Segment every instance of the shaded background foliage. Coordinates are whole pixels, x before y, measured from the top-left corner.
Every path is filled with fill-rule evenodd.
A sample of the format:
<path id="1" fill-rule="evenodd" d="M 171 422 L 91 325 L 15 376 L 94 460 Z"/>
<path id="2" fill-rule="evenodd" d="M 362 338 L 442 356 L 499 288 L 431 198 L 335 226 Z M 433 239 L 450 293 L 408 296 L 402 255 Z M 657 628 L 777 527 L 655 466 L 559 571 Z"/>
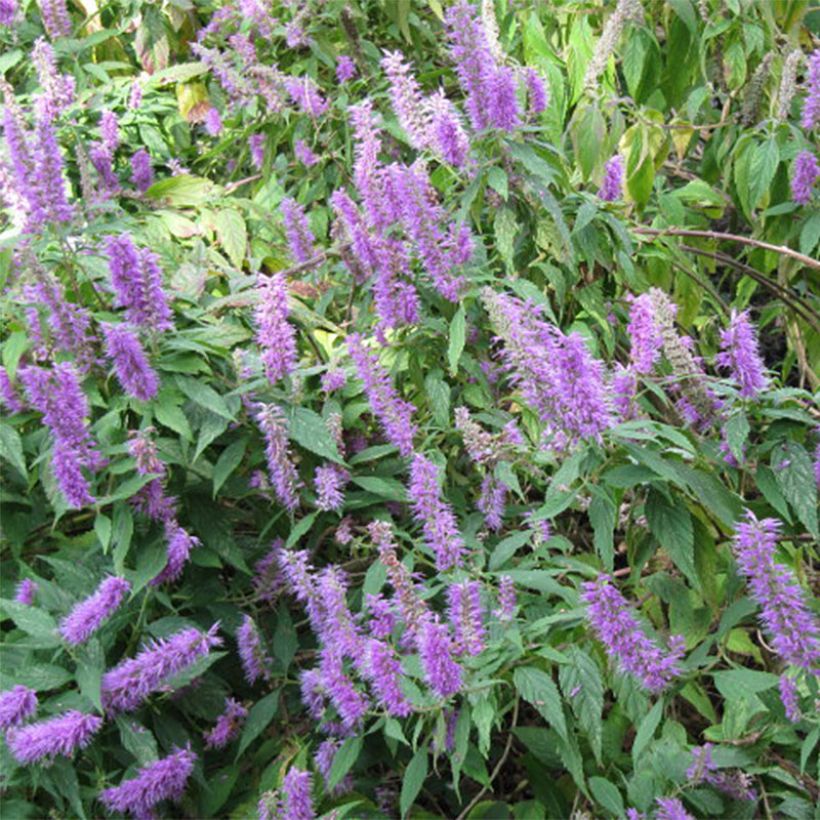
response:
<path id="1" fill-rule="evenodd" d="M 484 2 L 479 26 L 498 25 L 499 63 L 521 78 L 515 127 L 474 129 L 447 45 L 444 2 L 243 4 L 239 10 L 183 1 L 164 4 L 75 4 L 61 33 L 58 3 L 20 3 L 0 30 L 6 103 L 33 134 L 42 99 L 54 106 L 71 214 L 32 226 L 25 192 L 5 181 L 0 270 L 4 281 L 2 362 L 20 408 L 7 403 L 0 429 L 3 478 L 2 690 L 21 683 L 39 693 L 38 720 L 72 709 L 103 715 L 102 676 L 149 641 L 218 622 L 223 643 L 131 714 L 108 717 L 87 748 L 47 766 L 21 766 L 2 745 L 4 810 L 10 817 L 99 814 L 98 794 L 189 743 L 198 756 L 182 800 L 163 809 L 168 816 L 247 816 L 297 768 L 312 772 L 315 812 L 339 816 L 558 817 L 663 812 L 657 798 L 679 798 L 693 816 L 812 816 L 818 797 L 816 675 L 798 675 L 798 718 L 790 720 L 777 689 L 784 667 L 739 571 L 731 540 L 745 510 L 783 522 L 776 549 L 808 597 L 817 588 L 816 403 L 820 318 L 816 291 L 820 221 L 816 192 L 794 201 L 795 158 L 816 149 L 817 126 L 801 127 L 820 15 L 808 2 Z M 367 595 L 391 590 L 372 522 L 392 523 L 399 559 L 419 577 L 421 599 L 443 615 L 452 584 L 478 581 L 486 635 L 477 654 L 458 657 L 465 678 L 453 697 L 437 697 L 415 648 L 403 648 L 402 679 L 413 713 L 399 718 L 377 704 L 327 752 L 327 730 L 304 706 L 298 681 L 322 654 L 301 600 L 260 580 L 258 565 L 278 538 L 287 550 L 306 549 L 317 569 L 340 565 L 350 581 L 346 602 L 365 627 L 373 618 Z M 525 389 L 501 368 L 516 326 L 500 327 L 488 288 L 527 300 L 546 322 L 579 335 L 608 374 L 630 362 L 630 294 L 664 291 L 677 307 L 676 326 L 703 359 L 703 384 L 724 402 L 712 426 L 686 423 L 668 358 L 640 376 L 636 415 L 558 450 Z M 443 233 L 451 223 L 470 227 L 472 252 L 456 299 L 434 286 L 420 250 L 403 280 L 417 288 L 417 317 L 391 323 L 379 303 L 378 277 L 358 276 L 346 234 L 334 226 L 333 194 L 344 189 L 359 202 L 354 168 L 363 142 L 350 107 L 370 98 L 381 131 L 383 165 L 425 159 L 431 187 L 423 194 Z M 174 327 L 140 336 L 160 384 L 148 402 L 130 397 L 97 342 L 62 343 L 55 304 L 87 309 L 92 334 L 119 320 L 108 237 L 125 234 L 157 256 Z M 81 366 L 89 432 L 108 464 L 93 471 L 93 503 L 70 507 L 50 468 L 56 442 L 25 398 L 20 374 L 29 364 L 68 361 Z M 582 585 L 608 571 L 664 652 L 673 634 L 686 640 L 680 671 L 661 693 L 651 693 L 608 659 L 581 597 Z M 442 87 L 470 137 L 470 161 L 460 167 L 415 136 L 392 100 L 383 52 L 401 51 L 426 96 Z M 750 308 L 771 379 L 765 391 L 747 398 L 713 361 L 733 310 Z M 295 335 L 293 363 L 269 380 L 260 354 L 257 280 L 280 271 Z M 355 332 L 378 357 L 417 428 L 405 453 L 385 431 L 348 347 Z M 55 631 L 62 618 L 111 572 L 129 580 L 129 598 L 90 640 L 74 647 Z M 283 505 L 257 402 L 276 405 L 298 477 L 298 504 Z M 431 505 L 438 524 L 452 508 L 467 560 L 460 568 L 439 567 L 421 520 Z M 250 685 L 238 659 L 236 634 L 252 615 L 271 665 Z M 235 741 L 220 750 L 205 746 L 229 696 L 248 712 Z M 345 468 L 343 505 L 324 502 L 316 469 Z M 526 111 L 525 66 L 545 79 L 550 98 L 544 112 Z M 444 495 L 424 501 L 413 448 L 437 468 Z M 169 572 L 174 526 L 200 542 L 179 572 Z M 598 194 L 614 154 L 623 164 L 623 194 L 608 203 Z M 176 504 L 172 522 L 133 503 L 152 488 Z M 491 437 L 491 457 L 475 459 L 462 407 Z M 31 49 L 46 34 L 58 69 L 38 73 Z M 504 500 L 497 527 L 481 507 L 488 480 Z M 502 576 L 511 579 L 517 596 L 512 620 L 503 618 Z M 142 467 L 133 441 L 153 441 L 158 462 Z M 38 584 L 32 606 L 13 601 L 22 578 Z M 117 116 L 119 137 L 106 148 L 105 111 Z M 718 768 L 692 767 L 707 742 Z M 295 242 L 303 208 L 313 240 Z M 337 77 L 341 56 L 352 59 L 353 77 Z"/>

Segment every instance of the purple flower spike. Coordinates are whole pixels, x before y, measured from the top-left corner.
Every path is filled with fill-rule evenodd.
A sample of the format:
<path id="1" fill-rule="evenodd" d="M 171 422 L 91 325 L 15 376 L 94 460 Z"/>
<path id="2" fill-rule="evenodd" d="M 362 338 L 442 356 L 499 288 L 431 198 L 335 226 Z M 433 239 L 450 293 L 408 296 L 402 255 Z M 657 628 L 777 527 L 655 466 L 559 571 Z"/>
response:
<path id="1" fill-rule="evenodd" d="M 291 460 L 289 447 L 287 423 L 281 410 L 276 405 L 260 405 L 255 418 L 265 438 L 267 463 L 274 490 L 280 503 L 292 512 L 299 506 L 298 490 L 300 486 L 300 480 L 295 466 Z"/>
<path id="2" fill-rule="evenodd" d="M 270 679 L 270 659 L 264 647 L 256 625 L 250 616 L 245 615 L 242 623 L 237 631 L 237 640 L 239 655 L 246 680 L 251 686 L 259 679 Z"/>
<path id="3" fill-rule="evenodd" d="M 816 49 L 808 58 L 807 93 L 803 106 L 801 124 L 804 129 L 813 129 L 820 121 L 820 49 Z"/>
<path id="4" fill-rule="evenodd" d="M 434 463 L 422 455 L 416 454 L 411 465 L 411 473 L 408 491 L 415 519 L 422 527 L 426 544 L 435 555 L 437 570 L 442 571 L 462 565 L 465 548 L 452 507 L 442 497 L 438 482 L 439 470 Z"/>
<path id="5" fill-rule="evenodd" d="M 6 740 L 12 754 L 19 763 L 27 765 L 46 758 L 52 759 L 57 756 L 71 757 L 76 749 L 85 748 L 102 725 L 103 719 L 98 716 L 71 710 L 53 718 L 21 727 L 9 729 Z"/>
<path id="6" fill-rule="evenodd" d="M 494 612 L 501 622 L 508 622 L 513 620 L 515 616 L 517 608 L 517 604 L 516 593 L 513 579 L 509 576 L 505 575 L 499 578 L 498 600 L 499 608 Z"/>
<path id="7" fill-rule="evenodd" d="M 212 648 L 221 645 L 222 641 L 217 635 L 218 624 L 215 624 L 206 634 L 194 628 L 181 630 L 168 638 L 152 641 L 132 659 L 126 659 L 103 675 L 101 688 L 103 705 L 109 714 L 134 711 L 151 693 L 163 690 L 169 680 L 180 673 L 200 658 L 207 656 Z"/>
<path id="8" fill-rule="evenodd" d="M 400 686 L 401 672 L 401 666 L 400 661 L 395 651 L 390 645 L 372 637 L 367 643 L 364 656 L 365 660 L 362 666 L 362 673 L 369 681 L 379 701 L 391 716 L 402 717 L 409 715 L 414 709 L 403 693 Z"/>
<path id="9" fill-rule="evenodd" d="M 585 583 L 581 598 L 587 605 L 587 617 L 597 635 L 604 645 L 608 655 L 625 671 L 635 676 L 652 692 L 660 691 L 675 677 L 680 674 L 679 662 L 685 650 L 682 637 L 676 636 L 669 641 L 669 653 L 665 655 L 659 646 L 644 633 L 638 620 L 625 599 L 607 576 L 602 574 L 597 581 Z"/>
<path id="10" fill-rule="evenodd" d="M 530 67 L 525 70 L 525 79 L 527 90 L 529 112 L 534 115 L 538 115 L 545 111 L 548 105 L 549 99 L 549 95 L 547 87 L 543 77 L 534 69 Z"/>
<path id="11" fill-rule="evenodd" d="M 66 2 L 66 0 L 38 0 L 37 4 L 40 10 L 43 24 L 50 39 L 54 41 L 62 37 L 67 37 L 71 35 L 72 31 L 72 26 Z"/>
<path id="12" fill-rule="evenodd" d="M 811 200 L 814 185 L 820 175 L 820 167 L 812 151 L 802 151 L 796 156 L 791 183 L 791 190 L 794 201 L 802 205 L 807 205 Z"/>
<path id="13" fill-rule="evenodd" d="M 289 314 L 287 280 L 283 273 L 270 276 L 257 274 L 257 283 L 259 301 L 255 316 L 257 328 L 256 340 L 261 350 L 261 356 L 269 382 L 274 385 L 282 378 L 292 373 L 296 366 L 296 332 L 294 326 L 287 321 Z"/>
<path id="14" fill-rule="evenodd" d="M 406 457 L 413 453 L 413 438 L 417 429 L 412 420 L 413 406 L 399 398 L 388 373 L 380 366 L 377 355 L 366 350 L 362 336 L 353 333 L 347 340 L 348 349 L 356 367 L 357 373 L 364 385 L 366 395 L 374 414 L 379 421 L 386 437 Z"/>
<path id="15" fill-rule="evenodd" d="M 772 637 L 772 647 L 785 662 L 815 673 L 820 665 L 820 625 L 808 606 L 804 592 L 789 568 L 774 560 L 777 547 L 777 538 L 781 525 L 776 519 L 769 518 L 758 520 L 751 511 L 746 511 L 745 521 L 736 524 L 733 548 L 740 570 L 746 577 L 750 594 L 761 608 L 760 618 L 766 630 Z"/>
<path id="16" fill-rule="evenodd" d="M 317 508 L 324 511 L 336 510 L 340 511 L 344 504 L 344 487 L 349 479 L 349 475 L 346 470 L 335 464 L 325 464 L 317 467 L 314 475 L 314 479 L 317 495 Z"/>
<path id="17" fill-rule="evenodd" d="M 484 515 L 485 524 L 490 531 L 499 531 L 503 524 L 503 518 L 506 504 L 507 488 L 490 473 L 487 473 L 482 482 L 481 493 L 476 506 Z"/>
<path id="18" fill-rule="evenodd" d="M 353 59 L 346 55 L 340 55 L 337 60 L 336 71 L 336 78 L 340 83 L 344 83 L 354 78 L 357 74 L 357 68 Z"/>
<path id="19" fill-rule="evenodd" d="M 631 297 L 631 301 L 627 331 L 630 341 L 630 357 L 633 370 L 639 374 L 647 374 L 651 373 L 661 354 L 663 339 L 661 328 L 656 321 L 651 292 L 647 292 L 637 297 Z"/>
<path id="20" fill-rule="evenodd" d="M 27 578 L 20 581 L 17 586 L 14 600 L 19 603 L 29 606 L 33 604 L 38 587 L 37 583 Z"/>
<path id="21" fill-rule="evenodd" d="M 179 579 L 190 556 L 191 551 L 200 545 L 200 540 L 196 537 L 191 535 L 173 519 L 169 517 L 165 523 L 165 534 L 167 542 L 167 560 L 166 565 L 160 573 L 150 582 L 152 586 L 173 582 Z"/>
<path id="22" fill-rule="evenodd" d="M 462 686 L 462 668 L 453 660 L 454 647 L 447 626 L 441 623 L 436 616 L 428 616 L 424 620 L 416 642 L 426 681 L 437 697 L 446 698 L 458 692 Z"/>
<path id="23" fill-rule="evenodd" d="M 294 144 L 294 153 L 298 160 L 306 167 L 311 167 L 319 162 L 319 159 L 303 139 L 297 139 Z"/>
<path id="24" fill-rule="evenodd" d="M 390 82 L 392 105 L 400 125 L 410 139 L 410 144 L 418 150 L 423 150 L 429 142 L 430 121 L 420 88 L 412 72 L 412 65 L 405 61 L 401 52 L 395 51 L 386 53 L 381 62 L 382 67 Z"/>
<path id="25" fill-rule="evenodd" d="M 154 181 L 154 174 L 149 153 L 145 148 L 141 148 L 132 155 L 130 160 L 132 173 L 131 180 L 134 186 L 141 192 L 145 192 L 150 188 Z"/>
<path id="26" fill-rule="evenodd" d="M 624 167 L 622 157 L 616 154 L 606 164 L 604 170 L 604 179 L 598 193 L 598 197 L 602 200 L 611 202 L 620 199 L 622 195 Z"/>
<path id="27" fill-rule="evenodd" d="M 91 596 L 76 605 L 60 624 L 59 630 L 65 641 L 72 645 L 78 645 L 84 643 L 115 612 L 131 589 L 130 583 L 123 578 L 113 576 L 105 579 Z"/>
<path id="28" fill-rule="evenodd" d="M 109 811 L 122 814 L 130 813 L 136 818 L 148 818 L 155 817 L 154 807 L 163 800 L 179 801 L 183 795 L 197 758 L 196 754 L 188 748 L 184 749 L 177 748 L 171 755 L 150 763 L 140 769 L 136 777 L 121 782 L 119 786 L 109 788 L 102 791 L 98 797 Z"/>
<path id="29" fill-rule="evenodd" d="M 715 360 L 718 365 L 729 370 L 733 378 L 740 386 L 740 395 L 746 398 L 753 398 L 768 387 L 769 381 L 765 374 L 765 366 L 760 355 L 756 330 L 749 319 L 747 311 L 740 312 L 732 311 L 729 328 L 721 332 L 721 352 L 717 355 Z"/>
<path id="30" fill-rule="evenodd" d="M 125 391 L 131 396 L 142 401 L 148 401 L 155 396 L 159 388 L 158 376 L 149 363 L 144 350 L 137 336 L 122 325 L 103 324 L 102 328 L 106 341 L 106 351 L 114 366 L 118 380 Z"/>
<path id="31" fill-rule="evenodd" d="M 316 816 L 311 795 L 312 787 L 312 781 L 311 776 L 308 772 L 292 767 L 284 778 L 282 788 L 282 799 L 281 812 L 277 816 L 285 820 L 313 820 Z"/>
<path id="32" fill-rule="evenodd" d="M 658 806 L 655 816 L 655 820 L 694 820 L 691 815 L 686 812 L 684 807 L 679 799 L 671 797 L 665 798 L 657 798 L 656 802 Z"/>
<path id="33" fill-rule="evenodd" d="M 227 745 L 237 737 L 248 714 L 248 710 L 237 701 L 228 697 L 225 701 L 225 712 L 218 718 L 214 728 L 204 735 L 205 746 L 209 749 L 221 748 Z"/>
<path id="34" fill-rule="evenodd" d="M 320 92 L 318 87 L 310 77 L 306 76 L 299 77 L 288 77 L 284 79 L 284 86 L 291 99 L 301 111 L 313 119 L 320 117 L 328 111 L 329 104 Z"/>
<path id="35" fill-rule="evenodd" d="M 24 722 L 36 712 L 38 704 L 36 693 L 24 685 L 16 685 L 12 689 L 0 693 L 0 731 L 5 731 Z"/>
<path id="36" fill-rule="evenodd" d="M 481 602 L 481 584 L 476 581 L 467 581 L 450 585 L 447 591 L 449 621 L 453 628 L 456 651 L 478 656 L 483 650 L 485 645 L 486 631 L 483 622 L 483 610 Z"/>
<path id="37" fill-rule="evenodd" d="M 315 255 L 315 238 L 310 229 L 307 217 L 302 206 L 290 197 L 284 197 L 279 205 L 283 217 L 287 239 L 291 255 L 296 262 L 303 263 Z"/>

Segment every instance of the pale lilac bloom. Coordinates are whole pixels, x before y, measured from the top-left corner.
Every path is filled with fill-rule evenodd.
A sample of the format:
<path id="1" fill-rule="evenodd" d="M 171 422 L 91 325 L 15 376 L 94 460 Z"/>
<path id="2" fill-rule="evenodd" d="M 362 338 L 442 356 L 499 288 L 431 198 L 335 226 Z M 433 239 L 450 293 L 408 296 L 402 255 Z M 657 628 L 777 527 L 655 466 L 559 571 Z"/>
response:
<path id="1" fill-rule="evenodd" d="M 606 574 L 601 574 L 596 581 L 584 583 L 581 598 L 587 605 L 587 618 L 609 655 L 622 669 L 638 678 L 647 689 L 653 692 L 660 691 L 681 672 L 679 664 L 685 650 L 684 639 L 678 635 L 670 638 L 668 654 L 646 635 L 628 603 Z"/>
<path id="2" fill-rule="evenodd" d="M 765 374 L 765 366 L 760 354 L 756 329 L 749 319 L 748 311 L 737 312 L 732 310 L 729 327 L 720 333 L 721 350 L 715 359 L 716 364 L 729 370 L 733 378 L 740 386 L 740 395 L 746 398 L 753 398 L 768 387 L 769 381 Z"/>
<path id="3" fill-rule="evenodd" d="M 527 89 L 528 103 L 529 111 L 534 115 L 540 114 L 547 109 L 549 98 L 548 90 L 544 79 L 538 71 L 529 66 L 525 71 L 525 81 Z"/>
<path id="4" fill-rule="evenodd" d="M 214 625 L 206 634 L 195 628 L 183 629 L 167 638 L 149 642 L 134 658 L 126 659 L 103 675 L 101 689 L 103 706 L 109 714 L 134 711 L 152 693 L 165 690 L 169 681 L 200 658 L 207 656 L 212 648 L 221 645 L 222 641 L 217 635 L 218 624 Z"/>
<path id="5" fill-rule="evenodd" d="M 282 785 L 282 793 L 281 820 L 313 820 L 316 816 L 311 795 L 312 787 L 312 779 L 309 773 L 293 766 L 285 776 Z"/>
<path id="6" fill-rule="evenodd" d="M 506 622 L 514 620 L 517 608 L 516 592 L 513 580 L 509 575 L 504 575 L 499 578 L 498 599 L 499 608 L 495 612 L 496 616 L 502 621 Z"/>
<path id="7" fill-rule="evenodd" d="M 265 134 L 251 134 L 248 138 L 249 148 L 253 165 L 257 170 L 261 170 L 264 164 L 265 150 Z"/>
<path id="8" fill-rule="evenodd" d="M 19 413 L 24 412 L 25 406 L 14 385 L 9 378 L 7 370 L 0 365 L 0 400 L 7 408 L 12 413 Z"/>
<path id="9" fill-rule="evenodd" d="M 794 678 L 784 673 L 779 677 L 779 690 L 781 701 L 784 707 L 786 716 L 789 721 L 793 723 L 798 723 L 802 717 L 800 709 L 799 698 L 796 683 Z"/>
<path id="10" fill-rule="evenodd" d="M 188 560 L 191 551 L 200 545 L 200 540 L 196 537 L 191 535 L 172 518 L 165 521 L 165 535 L 167 543 L 167 562 L 162 571 L 149 583 L 153 586 L 176 581 L 181 577 L 184 567 Z"/>
<path id="11" fill-rule="evenodd" d="M 712 758 L 712 743 L 707 743 L 692 750 L 692 762 L 686 772 L 686 776 L 690 783 L 697 784 L 701 782 L 706 782 L 736 800 L 756 800 L 756 794 L 754 789 L 750 788 L 751 777 L 739 771 L 731 772 L 721 771 Z"/>
<path id="12" fill-rule="evenodd" d="M 256 340 L 261 350 L 261 358 L 269 381 L 273 386 L 281 379 L 293 372 L 296 366 L 296 329 L 288 320 L 289 313 L 287 280 L 284 274 L 278 273 L 272 276 L 257 274 L 257 290 L 259 299 L 255 314 L 255 318 L 257 329 Z"/>
<path id="13" fill-rule="evenodd" d="M 453 658 L 454 646 L 447 626 L 441 623 L 436 616 L 426 616 L 423 621 L 416 642 L 426 682 L 435 694 L 441 698 L 447 698 L 459 691 L 463 684 L 462 669 Z"/>
<path id="14" fill-rule="evenodd" d="M 813 129 L 820 120 L 820 49 L 815 49 L 808 59 L 808 69 L 806 85 L 807 93 L 803 106 L 801 124 L 804 129 Z"/>
<path id="15" fill-rule="evenodd" d="M 240 660 L 245 678 L 251 686 L 260 679 L 269 680 L 271 672 L 269 668 L 271 660 L 264 646 L 256 624 L 250 616 L 245 615 L 242 623 L 237 631 L 236 636 Z"/>
<path id="16" fill-rule="evenodd" d="M 71 35 L 72 31 L 72 27 L 67 5 L 66 0 L 37 0 L 41 15 L 41 19 L 49 37 L 53 41 L 63 37 L 67 37 Z"/>
<path id="17" fill-rule="evenodd" d="M 223 129 L 223 125 L 219 110 L 214 107 L 210 107 L 205 116 L 204 126 L 208 135 L 214 137 L 219 136 Z"/>
<path id="18" fill-rule="evenodd" d="M 370 683 L 372 688 L 380 703 L 392 717 L 405 717 L 413 711 L 413 707 L 404 695 L 400 687 L 401 665 L 398 655 L 390 645 L 375 638 L 370 638 L 365 645 L 364 662 L 361 667 L 362 674 Z"/>
<path id="19" fill-rule="evenodd" d="M 376 355 L 366 349 L 362 337 L 358 334 L 353 334 L 348 337 L 347 344 L 350 355 L 356 367 L 358 377 L 363 382 L 366 395 L 373 413 L 379 421 L 388 440 L 398 448 L 401 454 L 406 457 L 413 453 L 413 438 L 417 429 L 412 420 L 413 405 L 401 399 L 392 383 L 389 375 L 380 364 Z"/>
<path id="20" fill-rule="evenodd" d="M 140 108 L 142 102 L 143 92 L 142 87 L 139 80 L 134 80 L 131 85 L 130 88 L 128 104 L 128 108 L 132 110 L 136 110 Z"/>
<path id="21" fill-rule="evenodd" d="M 420 88 L 412 72 L 412 65 L 405 60 L 400 51 L 387 52 L 380 62 L 390 82 L 392 106 L 400 125 L 410 139 L 410 144 L 418 150 L 423 150 L 429 142 L 430 120 L 426 105 Z"/>
<path id="22" fill-rule="evenodd" d="M 335 510 L 340 511 L 344 504 L 344 487 L 349 479 L 349 475 L 346 470 L 335 464 L 325 464 L 317 467 L 314 476 L 314 480 L 317 496 L 317 508 L 324 511 Z"/>
<path id="23" fill-rule="evenodd" d="M 465 548 L 452 507 L 443 497 L 439 485 L 439 469 L 432 461 L 420 454 L 415 454 L 411 466 L 408 493 L 413 511 L 414 518 L 422 527 L 426 544 L 435 556 L 436 567 L 440 572 L 462 565 Z"/>
<path id="24" fill-rule="evenodd" d="M 629 321 L 626 331 L 630 341 L 630 359 L 633 370 L 639 374 L 647 374 L 651 373 L 661 354 L 663 341 L 661 329 L 655 318 L 655 312 L 651 293 L 647 292 L 637 297 L 627 297 L 630 302 Z"/>
<path id="25" fill-rule="evenodd" d="M 795 160 L 791 183 L 792 196 L 794 201 L 802 205 L 807 205 L 811 200 L 814 185 L 820 175 L 820 167 L 813 152 L 806 150 L 799 152 Z"/>
<path id="26" fill-rule="evenodd" d="M 598 197 L 604 201 L 615 201 L 621 198 L 622 194 L 624 169 L 622 156 L 616 154 L 606 162 L 604 169 L 604 178 L 598 193 Z"/>
<path id="27" fill-rule="evenodd" d="M 481 493 L 477 502 L 477 509 L 484 514 L 485 524 L 490 531 L 499 531 L 503 524 L 503 517 L 506 505 L 507 489 L 503 483 L 495 479 L 493 474 L 487 473 L 482 480 Z"/>
<path id="28" fill-rule="evenodd" d="M 182 797 L 198 756 L 189 748 L 177 748 L 170 755 L 141 767 L 136 777 L 121 782 L 119 786 L 109 788 L 102 791 L 98 797 L 109 811 L 121 814 L 130 813 L 136 818 L 155 818 L 154 807 L 163 800 L 179 801 Z"/>
<path id="29" fill-rule="evenodd" d="M 58 756 L 71 757 L 76 750 L 86 748 L 103 724 L 103 719 L 98 716 L 70 710 L 50 719 L 9 729 L 6 736 L 6 742 L 14 758 L 20 763 L 26 765 L 36 762 L 45 758 L 52 759 Z"/>
<path id="30" fill-rule="evenodd" d="M 132 171 L 131 180 L 134 186 L 141 192 L 145 192 L 150 188 L 154 181 L 154 174 L 149 153 L 145 148 L 141 148 L 131 156 L 130 162 Z"/>
<path id="31" fill-rule="evenodd" d="M 24 722 L 36 713 L 38 703 L 37 696 L 34 690 L 19 684 L 11 689 L 0 693 L 0 731 L 5 731 Z"/>
<path id="32" fill-rule="evenodd" d="M 450 585 L 447 590 L 448 610 L 448 617 L 453 630 L 456 652 L 477 655 L 481 653 L 485 647 L 486 631 L 483 622 L 483 607 L 481 601 L 481 584 L 476 581 L 463 581 L 465 582 Z"/>
<path id="33" fill-rule="evenodd" d="M 131 588 L 130 583 L 122 577 L 112 576 L 103 580 L 95 592 L 89 597 L 78 603 L 61 622 L 59 628 L 60 633 L 66 642 L 72 645 L 79 645 L 88 640 L 119 607 Z"/>
<path id="34" fill-rule="evenodd" d="M 155 396 L 159 388 L 158 376 L 149 363 L 142 345 L 137 336 L 123 325 L 114 325 L 103 323 L 102 328 L 106 341 L 107 356 L 112 360 L 118 380 L 127 394 L 142 401 L 148 401 Z"/>
<path id="35" fill-rule="evenodd" d="M 429 141 L 432 147 L 442 159 L 456 167 L 462 167 L 466 162 L 470 147 L 469 139 L 463 127 L 458 113 L 453 105 L 445 96 L 442 89 L 427 99 L 426 103 L 430 118 L 429 129 Z"/>
<path id="36" fill-rule="evenodd" d="M 286 235 L 291 255 L 296 262 L 303 263 L 315 255 L 314 244 L 316 240 L 311 230 L 303 207 L 291 197 L 284 197 L 280 204 L 280 209 L 284 222 Z"/>
<path id="37" fill-rule="evenodd" d="M 321 382 L 322 390 L 326 393 L 330 393 L 339 390 L 345 386 L 347 377 L 345 371 L 339 368 L 330 368 L 322 375 Z"/>
<path id="38" fill-rule="evenodd" d="M 319 159 L 303 139 L 297 139 L 294 144 L 294 152 L 298 160 L 306 167 L 310 167 L 318 163 Z"/>
<path id="39" fill-rule="evenodd" d="M 813 674 L 820 673 L 820 624 L 810 609 L 804 592 L 791 569 L 775 560 L 777 538 L 781 525 L 778 520 L 770 518 L 758 520 L 751 511 L 746 511 L 745 520 L 736 524 L 733 548 L 740 570 L 747 580 L 750 595 L 761 608 L 760 619 L 771 638 L 771 647 L 785 662 L 804 669 Z"/>
<path id="40" fill-rule="evenodd" d="M 655 816 L 655 820 L 695 820 L 685 810 L 684 806 L 679 799 L 671 797 L 657 798 L 656 802 L 658 806 Z"/>
<path id="41" fill-rule="evenodd" d="M 204 735 L 205 746 L 209 749 L 217 749 L 226 746 L 238 736 L 244 722 L 248 715 L 248 710 L 233 698 L 225 698 L 225 711 L 217 720 L 215 726 Z"/>
<path id="42" fill-rule="evenodd" d="M 301 485 L 296 468 L 291 459 L 288 437 L 287 422 L 279 407 L 272 405 L 261 405 L 255 414 L 255 418 L 265 438 L 267 464 L 273 488 L 278 500 L 291 512 L 299 506 L 298 490 Z"/>
<path id="43" fill-rule="evenodd" d="M 352 79 L 356 76 L 357 72 L 356 64 L 352 58 L 346 55 L 341 55 L 337 58 L 336 71 L 336 78 L 340 83 L 344 83 Z"/>
<path id="44" fill-rule="evenodd" d="M 16 589 L 14 600 L 19 603 L 30 606 L 34 603 L 34 599 L 39 585 L 31 579 L 26 578 L 18 582 Z"/>
<path id="45" fill-rule="evenodd" d="M 10 27 L 13 25 L 16 12 L 17 12 L 17 0 L 0 0 L 0 25 Z"/>
<path id="46" fill-rule="evenodd" d="M 315 119 L 326 113 L 329 107 L 327 100 L 321 94 L 318 87 L 312 79 L 306 75 L 301 77 L 288 77 L 284 79 L 284 86 L 291 99 L 299 108 L 302 112 Z"/>

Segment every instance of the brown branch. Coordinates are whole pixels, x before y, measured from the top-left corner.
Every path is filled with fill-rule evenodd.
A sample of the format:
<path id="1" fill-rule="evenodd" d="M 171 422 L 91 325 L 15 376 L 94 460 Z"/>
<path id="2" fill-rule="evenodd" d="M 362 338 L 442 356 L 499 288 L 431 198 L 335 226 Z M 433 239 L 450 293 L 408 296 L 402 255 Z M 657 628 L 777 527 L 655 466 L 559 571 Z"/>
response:
<path id="1" fill-rule="evenodd" d="M 820 262 L 785 246 L 778 246 L 749 237 L 728 233 L 690 229 L 670 228 L 657 229 L 648 227 L 639 227 L 634 229 L 636 233 L 654 236 L 668 235 L 673 236 L 696 237 L 737 242 L 781 254 L 795 259 L 808 267 L 820 270 Z"/>
<path id="2" fill-rule="evenodd" d="M 488 781 L 458 816 L 455 820 L 464 820 L 474 806 L 478 804 L 482 798 L 489 790 L 490 785 L 499 774 L 511 751 L 513 739 L 513 731 L 517 724 L 519 708 L 519 701 L 516 697 L 510 729 L 502 755 L 489 777 Z"/>

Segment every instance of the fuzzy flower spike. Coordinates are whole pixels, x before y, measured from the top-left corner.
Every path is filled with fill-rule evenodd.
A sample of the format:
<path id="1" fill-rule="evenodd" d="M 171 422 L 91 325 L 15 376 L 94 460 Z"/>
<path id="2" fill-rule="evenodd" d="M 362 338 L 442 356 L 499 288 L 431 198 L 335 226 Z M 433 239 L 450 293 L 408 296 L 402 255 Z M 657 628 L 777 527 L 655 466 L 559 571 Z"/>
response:
<path id="1" fill-rule="evenodd" d="M 74 645 L 82 644 L 116 611 L 131 588 L 130 583 L 123 578 L 114 576 L 105 579 L 94 593 L 88 598 L 76 605 L 60 624 L 60 632 L 67 643 Z"/>

